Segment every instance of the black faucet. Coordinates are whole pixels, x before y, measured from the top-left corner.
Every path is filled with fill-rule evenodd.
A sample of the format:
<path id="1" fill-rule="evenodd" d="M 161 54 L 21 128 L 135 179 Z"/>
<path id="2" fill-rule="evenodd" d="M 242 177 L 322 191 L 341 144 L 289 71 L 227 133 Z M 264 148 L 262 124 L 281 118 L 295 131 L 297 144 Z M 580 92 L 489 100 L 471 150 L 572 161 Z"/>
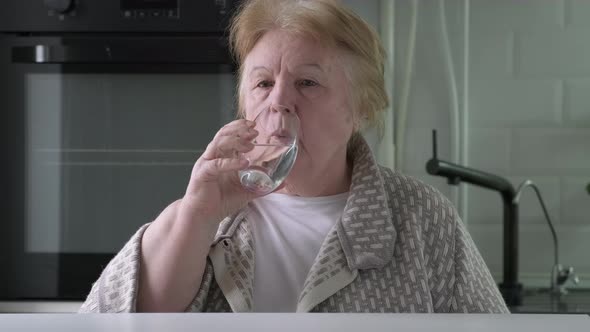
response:
<path id="1" fill-rule="evenodd" d="M 506 303 L 509 307 L 521 305 L 523 290 L 522 284 L 518 282 L 518 203 L 514 202 L 516 191 L 512 184 L 504 178 L 493 174 L 462 166 L 438 159 L 437 156 L 437 141 L 436 130 L 433 130 L 433 158 L 428 161 L 426 165 L 426 169 L 429 174 L 446 177 L 450 185 L 457 185 L 461 182 L 469 183 L 499 192 L 502 198 L 503 207 L 503 280 L 499 285 L 499 289 Z"/>

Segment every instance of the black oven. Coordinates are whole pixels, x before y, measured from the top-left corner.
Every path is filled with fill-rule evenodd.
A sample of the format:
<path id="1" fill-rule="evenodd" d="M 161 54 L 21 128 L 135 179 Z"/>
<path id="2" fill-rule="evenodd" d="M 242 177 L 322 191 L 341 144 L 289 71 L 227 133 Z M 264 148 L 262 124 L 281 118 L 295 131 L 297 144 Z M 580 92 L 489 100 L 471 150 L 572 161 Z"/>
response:
<path id="1" fill-rule="evenodd" d="M 182 196 L 193 164 L 219 127 L 234 118 L 234 67 L 228 53 L 225 28 L 235 6 L 234 1 L 211 0 L 3 0 L 0 12 L 0 124 L 2 161 L 0 165 L 1 189 L 0 242 L 0 300 L 32 299 L 59 300 L 83 300 L 102 269 L 139 226 L 154 219 L 167 204 Z"/>

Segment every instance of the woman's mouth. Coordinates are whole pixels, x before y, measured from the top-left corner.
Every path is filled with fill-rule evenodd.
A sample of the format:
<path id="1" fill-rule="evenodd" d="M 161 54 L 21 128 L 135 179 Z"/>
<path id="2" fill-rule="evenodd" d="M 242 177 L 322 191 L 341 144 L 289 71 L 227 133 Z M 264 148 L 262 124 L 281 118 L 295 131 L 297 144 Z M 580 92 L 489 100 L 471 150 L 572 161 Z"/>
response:
<path id="1" fill-rule="evenodd" d="M 293 137 L 287 130 L 282 129 L 278 129 L 271 133 L 270 137 L 271 141 L 281 142 L 279 143 L 284 144 L 288 145 L 293 144 L 297 137 Z"/>

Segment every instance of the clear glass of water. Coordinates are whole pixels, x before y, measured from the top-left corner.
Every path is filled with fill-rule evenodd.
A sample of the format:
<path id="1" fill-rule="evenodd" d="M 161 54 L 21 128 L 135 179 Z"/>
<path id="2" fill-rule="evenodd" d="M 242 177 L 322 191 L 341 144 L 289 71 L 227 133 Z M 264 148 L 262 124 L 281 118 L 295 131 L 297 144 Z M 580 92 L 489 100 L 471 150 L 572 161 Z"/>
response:
<path id="1" fill-rule="evenodd" d="M 240 171 L 239 176 L 242 186 L 248 190 L 257 194 L 262 195 L 270 193 L 280 186 L 291 170 L 295 162 L 298 151 L 297 138 L 299 130 L 299 119 L 295 112 L 283 110 L 273 110 L 267 107 L 260 112 L 253 121 L 256 123 L 254 129 L 258 131 L 258 135 L 253 141 L 254 149 L 244 155 L 249 162 L 248 168 Z"/>

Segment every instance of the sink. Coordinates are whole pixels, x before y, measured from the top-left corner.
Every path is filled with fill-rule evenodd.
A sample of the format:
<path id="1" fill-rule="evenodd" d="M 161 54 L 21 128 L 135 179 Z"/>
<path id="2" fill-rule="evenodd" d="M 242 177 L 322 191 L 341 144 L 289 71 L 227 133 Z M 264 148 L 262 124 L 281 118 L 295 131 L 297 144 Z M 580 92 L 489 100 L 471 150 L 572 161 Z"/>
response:
<path id="1" fill-rule="evenodd" d="M 509 307 L 512 313 L 554 313 L 565 314 L 569 313 L 576 314 L 590 314 L 590 289 L 569 289 L 567 295 L 554 295 L 547 289 L 525 289 L 523 296 L 523 301 L 522 305 Z"/>

